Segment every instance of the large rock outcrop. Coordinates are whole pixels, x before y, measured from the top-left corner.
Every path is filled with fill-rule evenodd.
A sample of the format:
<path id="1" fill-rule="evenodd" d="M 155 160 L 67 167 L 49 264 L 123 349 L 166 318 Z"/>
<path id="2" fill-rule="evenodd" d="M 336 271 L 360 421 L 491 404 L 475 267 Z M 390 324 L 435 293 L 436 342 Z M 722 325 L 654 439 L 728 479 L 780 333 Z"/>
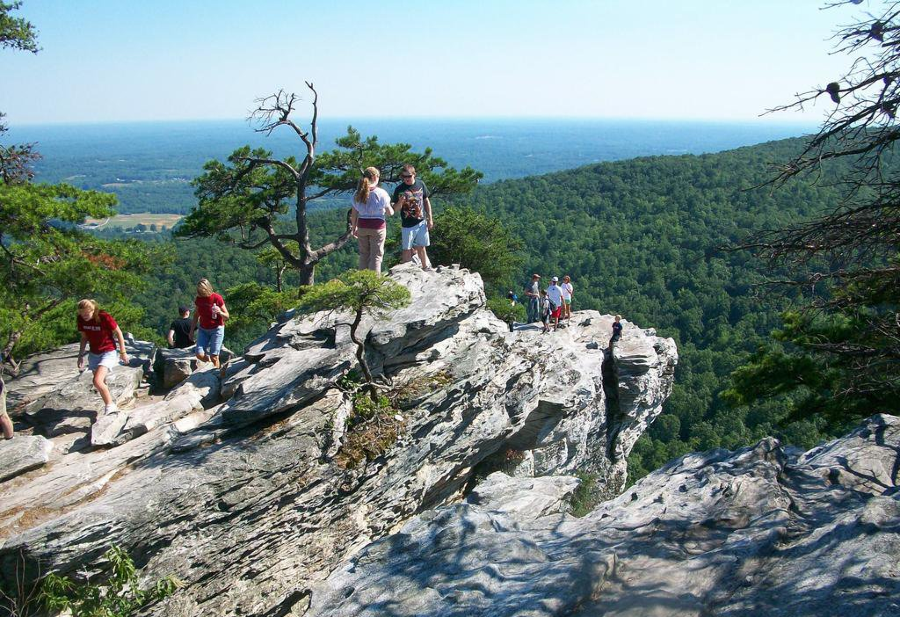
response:
<path id="1" fill-rule="evenodd" d="M 671 388 L 677 354 L 673 343 L 628 324 L 614 355 L 606 352 L 612 318 L 588 311 L 574 314 L 570 328 L 545 336 L 532 326 L 512 331 L 485 309 L 480 276 L 455 267 L 426 272 L 407 264 L 393 269 L 392 278 L 411 289 L 412 304 L 380 321 L 365 319 L 360 329 L 369 346 L 369 362 L 399 410 L 384 422 L 397 441 L 362 447 L 363 461 L 343 454 L 357 434 L 346 428 L 353 411 L 345 380 L 356 359 L 344 316 L 333 314 L 299 315 L 280 324 L 227 366 L 219 388 L 216 374 L 196 373 L 169 396 L 182 402 L 174 414 L 158 401 L 152 413 L 136 405 L 128 417 L 151 419 L 127 423 L 114 447 L 72 452 L 42 468 L 0 484 L 0 578 L 14 579 L 17 554 L 65 574 L 77 574 L 113 543 L 130 550 L 149 576 L 174 575 L 185 585 L 171 598 L 150 610 L 156 615 L 300 615 L 308 603 L 310 588 L 361 547 L 397 528 L 418 511 L 456 501 L 481 479 L 499 468 L 530 476 L 569 473 L 581 468 L 597 473 L 613 493 L 625 480 L 625 457 L 642 429 L 658 414 Z M 198 382 L 214 381 L 200 394 Z"/>
<path id="2" fill-rule="evenodd" d="M 617 616 L 784 616 L 886 617 L 900 614 L 900 491 L 900 418 L 876 415 L 848 436 L 802 454 L 783 448 L 771 437 L 739 452 L 717 451 L 684 456 L 640 481 L 623 495 L 579 519 L 562 513 L 574 479 L 568 477 L 529 479 L 492 475 L 464 503 L 425 512 L 404 525 L 398 532 L 371 544 L 312 591 L 310 617 L 396 617 Z"/>

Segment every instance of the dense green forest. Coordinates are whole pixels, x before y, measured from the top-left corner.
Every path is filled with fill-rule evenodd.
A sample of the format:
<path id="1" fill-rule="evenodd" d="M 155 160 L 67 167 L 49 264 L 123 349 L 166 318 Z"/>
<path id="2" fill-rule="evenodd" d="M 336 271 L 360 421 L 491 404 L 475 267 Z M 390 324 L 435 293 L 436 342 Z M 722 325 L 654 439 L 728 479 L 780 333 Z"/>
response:
<path id="1" fill-rule="evenodd" d="M 452 204 L 467 205 L 499 219 L 524 242 L 525 267 L 515 281 L 505 281 L 489 291 L 502 294 L 509 286 L 519 290 L 530 272 L 571 276 L 576 287 L 575 308 L 622 314 L 625 319 L 676 339 L 681 357 L 675 389 L 664 414 L 636 446 L 631 463 L 637 476 L 686 451 L 741 446 L 770 433 L 806 447 L 825 437 L 821 426 L 810 420 L 779 426 L 785 411 L 775 402 L 731 410 L 719 397 L 731 373 L 780 325 L 779 314 L 790 299 L 776 297 L 756 285 L 763 280 L 758 263 L 745 253 L 720 250 L 757 230 L 782 227 L 836 206 L 841 194 L 825 177 L 800 179 L 776 190 L 764 184 L 772 178 L 774 166 L 791 158 L 801 148 L 801 140 L 787 140 L 715 154 L 644 158 L 594 165 L 560 173 L 501 182 L 479 188 L 473 195 L 437 202 L 437 211 Z M 162 333 L 173 317 L 177 304 L 191 300 L 195 280 L 208 275 L 220 291 L 248 280 L 274 284 L 274 273 L 246 252 L 209 240 L 175 241 L 175 262 L 167 272 L 159 274 L 136 299 L 146 310 L 144 324 Z M 349 246 L 326 260 L 316 274 L 322 282 L 356 265 L 355 247 Z M 321 212 L 312 217 L 314 239 L 336 236 L 343 222 L 342 211 Z M 238 349 L 267 326 L 260 322 L 257 330 L 230 337 L 226 343 Z"/>

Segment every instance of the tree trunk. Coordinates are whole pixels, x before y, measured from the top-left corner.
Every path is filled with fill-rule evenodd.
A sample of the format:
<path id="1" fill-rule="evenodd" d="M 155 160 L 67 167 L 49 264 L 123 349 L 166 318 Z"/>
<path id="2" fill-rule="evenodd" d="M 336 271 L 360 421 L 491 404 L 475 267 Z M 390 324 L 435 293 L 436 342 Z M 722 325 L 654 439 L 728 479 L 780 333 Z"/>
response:
<path id="1" fill-rule="evenodd" d="M 276 291 L 280 294 L 283 290 L 283 274 L 288 264 L 282 263 L 282 265 L 276 269 Z"/>
<path id="2" fill-rule="evenodd" d="M 24 331 L 20 330 L 10 333 L 7 343 L 2 351 L 2 357 L 0 357 L 0 373 L 2 373 L 2 366 L 7 363 L 10 367 L 10 374 L 13 376 L 17 376 L 21 365 L 15 361 L 11 352 L 20 339 Z"/>
<path id="3" fill-rule="evenodd" d="M 306 285 L 311 286 L 315 284 L 315 269 L 317 261 L 312 263 L 306 263 L 299 269 L 300 285 Z"/>
<path id="4" fill-rule="evenodd" d="M 356 313 L 354 321 L 351 325 L 350 332 L 351 340 L 357 345 L 356 355 L 361 369 L 363 373 L 369 395 L 373 402 L 377 404 L 378 400 L 377 390 L 375 386 L 373 378 L 365 358 L 365 349 L 364 342 L 357 338 L 356 331 L 361 321 L 362 315 L 362 309 L 358 309 Z"/>

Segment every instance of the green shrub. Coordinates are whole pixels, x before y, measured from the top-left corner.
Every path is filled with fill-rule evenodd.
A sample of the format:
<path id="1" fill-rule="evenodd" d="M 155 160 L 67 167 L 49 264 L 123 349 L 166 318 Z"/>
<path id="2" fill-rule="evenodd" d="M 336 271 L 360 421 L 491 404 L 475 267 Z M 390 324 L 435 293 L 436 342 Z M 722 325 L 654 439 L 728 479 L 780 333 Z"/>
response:
<path id="1" fill-rule="evenodd" d="M 526 313 L 526 309 L 523 304 L 519 303 L 513 306 L 507 299 L 498 297 L 489 299 L 486 306 L 500 319 L 508 323 L 513 321 L 521 323 L 525 322 L 527 317 Z"/>
<path id="2" fill-rule="evenodd" d="M 139 585 L 137 570 L 131 558 L 124 549 L 114 546 L 103 555 L 111 567 L 109 575 L 104 584 L 77 583 L 66 577 L 50 574 L 44 580 L 41 591 L 43 603 L 48 610 L 55 612 L 69 611 L 73 617 L 126 617 L 148 605 L 171 595 L 178 588 L 178 581 L 172 577 L 165 577 L 148 590 L 142 590 Z"/>
<path id="3" fill-rule="evenodd" d="M 365 391 L 357 391 L 353 398 L 353 412 L 347 417 L 345 425 L 346 429 L 341 447 L 336 459 L 338 465 L 347 469 L 352 469 L 365 462 L 373 460 L 391 448 L 398 439 L 403 422 L 402 417 L 389 398 L 380 394 L 375 402 Z"/>
<path id="4" fill-rule="evenodd" d="M 597 486 L 597 475 L 585 472 L 577 472 L 575 475 L 582 481 L 573 496 L 570 505 L 570 511 L 573 516 L 578 517 L 582 517 L 590 513 L 600 501 Z"/>

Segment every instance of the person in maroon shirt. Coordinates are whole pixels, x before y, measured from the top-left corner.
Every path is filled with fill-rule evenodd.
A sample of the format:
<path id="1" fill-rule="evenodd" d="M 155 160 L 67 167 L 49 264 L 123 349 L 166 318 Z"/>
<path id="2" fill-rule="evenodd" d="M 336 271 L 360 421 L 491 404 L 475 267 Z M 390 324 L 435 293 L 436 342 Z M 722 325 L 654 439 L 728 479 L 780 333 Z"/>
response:
<path id="1" fill-rule="evenodd" d="M 196 340 L 196 349 L 195 354 L 198 360 L 205 362 L 211 361 L 216 368 L 220 367 L 219 356 L 224 338 L 224 323 L 230 316 L 222 296 L 214 292 L 209 280 L 204 278 L 197 283 L 197 296 L 195 300 L 196 309 L 191 326 L 191 337 Z"/>
<path id="2" fill-rule="evenodd" d="M 117 364 L 116 345 L 118 341 L 119 353 L 119 360 L 123 364 L 128 364 L 128 358 L 123 334 L 117 323 L 109 313 L 100 310 L 95 300 L 83 299 L 77 304 L 77 328 L 81 335 L 80 346 L 77 365 L 79 370 L 84 370 L 85 349 L 89 344 L 88 365 L 93 374 L 93 385 L 100 394 L 105 406 L 105 413 L 117 412 L 117 407 L 105 382 L 106 375 Z"/>

